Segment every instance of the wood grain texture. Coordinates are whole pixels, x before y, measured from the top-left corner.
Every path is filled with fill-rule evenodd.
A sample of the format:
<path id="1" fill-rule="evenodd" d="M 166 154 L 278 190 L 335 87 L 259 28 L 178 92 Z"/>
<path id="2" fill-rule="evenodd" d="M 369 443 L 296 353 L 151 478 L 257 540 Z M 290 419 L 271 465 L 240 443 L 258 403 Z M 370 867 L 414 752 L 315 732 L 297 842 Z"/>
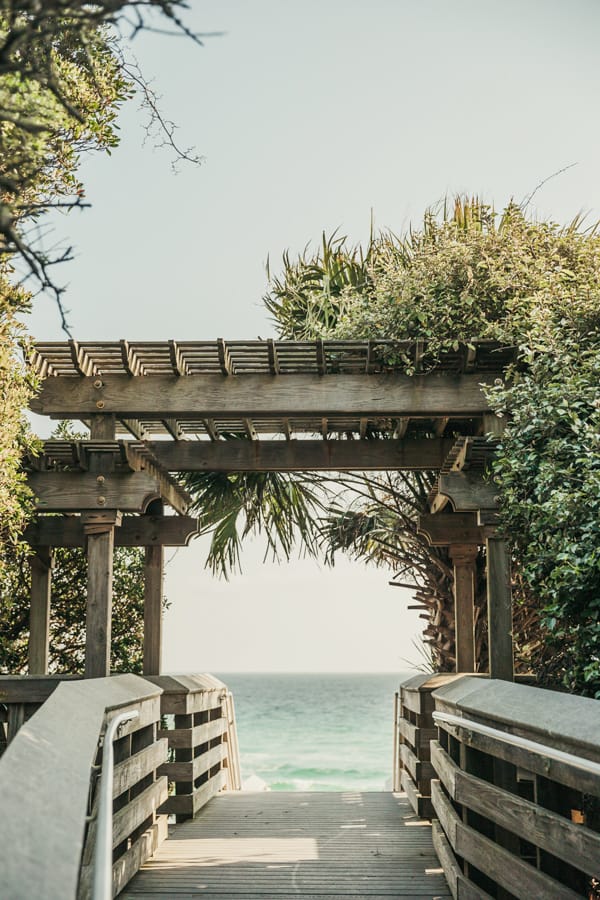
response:
<path id="1" fill-rule="evenodd" d="M 148 443 L 153 455 L 168 471 L 278 471 L 282 472 L 301 471 L 373 471 L 393 469 L 426 470 L 440 468 L 453 444 L 453 439 L 422 438 L 401 440 L 387 439 L 356 441 L 340 440 L 248 441 L 243 440 L 159 442 Z"/>
<path id="2" fill-rule="evenodd" d="M 490 677 L 510 681 L 514 681 L 514 664 L 512 630 L 512 605 L 510 553 L 506 542 L 496 537 L 487 537 L 486 542 L 487 566 L 487 600 L 488 622 L 489 664 Z"/>
<path id="3" fill-rule="evenodd" d="M 447 898 L 451 896 L 433 850 L 430 824 L 416 817 L 403 796 L 382 793 L 361 793 L 350 791 L 342 793 L 223 793 L 212 799 L 196 818 L 176 827 L 153 859 L 146 864 L 122 894 L 123 900 L 182 898 L 277 900 L 293 897 L 297 900 L 375 898 Z"/>
<path id="4" fill-rule="evenodd" d="M 127 418 L 149 418 L 208 417 L 225 415 L 290 417 L 301 416 L 358 415 L 435 417 L 448 415 L 459 416 L 477 416 L 490 410 L 480 383 L 488 376 L 435 373 L 411 376 L 391 373 L 386 375 L 317 375 L 301 374 L 277 377 L 251 374 L 236 377 L 206 374 L 183 377 L 163 375 L 139 377 L 106 373 L 100 389 L 94 387 L 94 377 L 47 378 L 31 405 L 35 412 L 49 416 L 78 418 L 98 412 L 98 403 L 103 403 L 103 411 Z"/>
<path id="5" fill-rule="evenodd" d="M 123 516 L 121 524 L 115 531 L 115 546 L 139 547 L 152 546 L 187 546 L 198 529 L 198 519 L 186 516 L 131 516 Z M 32 547 L 82 547 L 86 544 L 82 521 L 79 517 L 71 515 L 61 516 L 40 516 L 25 529 L 24 538 Z"/>
<path id="6" fill-rule="evenodd" d="M 31 577 L 30 632 L 28 650 L 28 671 L 30 675 L 43 675 L 47 673 L 49 653 L 49 635 L 51 584 L 51 572 L 52 556 L 49 548 L 40 548 L 30 561 Z"/>
<path id="7" fill-rule="evenodd" d="M 442 826 L 453 852 L 467 860 L 492 879 L 500 886 L 521 900 L 532 898 L 539 900 L 573 900 L 582 896 L 571 890 L 565 885 L 546 875 L 462 822 L 441 787 L 440 782 L 433 780 L 432 785 L 432 800 L 435 812 Z"/>
<path id="8" fill-rule="evenodd" d="M 130 512 L 143 512 L 150 501 L 160 496 L 160 487 L 154 478 L 142 472 L 122 473 L 106 473 L 103 481 L 99 483 L 97 474 L 80 472 L 33 472 L 28 475 L 28 484 L 34 495 L 36 509 L 40 512 L 78 512 L 84 509 L 117 509 Z"/>
<path id="9" fill-rule="evenodd" d="M 448 497 L 455 512 L 471 512 L 483 509 L 495 509 L 497 505 L 496 496 L 498 492 L 498 486 L 484 480 L 480 472 L 460 471 L 460 472 L 441 473 L 439 480 L 438 493 L 444 497 Z"/>
<path id="10" fill-rule="evenodd" d="M 456 765 L 436 741 L 432 745 L 432 762 L 451 798 L 556 857 L 593 876 L 600 870 L 600 835 L 594 833 L 584 826 L 574 824 L 564 817 L 465 772 Z"/>
<path id="11" fill-rule="evenodd" d="M 475 593 L 476 563 L 478 549 L 477 545 L 459 544 L 451 544 L 450 549 L 450 555 L 453 565 L 454 578 L 455 628 L 456 672 L 474 673 L 476 668 L 475 623 L 474 615 Z"/>
<path id="12" fill-rule="evenodd" d="M 418 532 L 426 537 L 431 546 L 447 546 L 460 543 L 465 544 L 482 545 L 486 542 L 483 529 L 478 526 L 475 514 L 471 512 L 439 515 L 441 514 L 424 514 L 419 517 Z"/>
<path id="13" fill-rule="evenodd" d="M 110 676 L 110 668 L 113 566 L 114 528 L 110 527 L 106 532 L 88 535 L 88 550 L 87 554 L 88 566 L 86 621 L 85 678 L 93 678 Z"/>
<path id="14" fill-rule="evenodd" d="M 163 595 L 164 555 L 162 546 L 147 546 L 145 552 L 144 583 L 144 627 L 143 650 L 143 674 L 159 675 L 161 671 L 163 623 Z"/>

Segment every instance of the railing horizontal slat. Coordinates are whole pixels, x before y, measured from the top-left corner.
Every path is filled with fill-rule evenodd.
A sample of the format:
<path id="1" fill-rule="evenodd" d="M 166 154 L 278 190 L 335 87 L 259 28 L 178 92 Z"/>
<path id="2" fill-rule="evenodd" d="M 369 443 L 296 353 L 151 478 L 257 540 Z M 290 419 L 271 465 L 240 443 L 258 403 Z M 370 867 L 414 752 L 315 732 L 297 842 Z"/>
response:
<path id="1" fill-rule="evenodd" d="M 454 853 L 466 859 L 498 884 L 518 897 L 534 897 L 539 900 L 581 900 L 581 895 L 571 890 L 565 885 L 538 870 L 461 821 L 443 791 L 439 781 L 433 779 L 431 796 L 434 809 L 443 827 Z"/>
<path id="2" fill-rule="evenodd" d="M 159 736 L 168 738 L 170 747 L 177 749 L 190 749 L 209 742 L 225 733 L 227 726 L 226 720 L 222 718 L 189 728 L 160 729 Z"/>
<path id="3" fill-rule="evenodd" d="M 161 739 L 121 762 L 115 765 L 113 783 L 113 798 L 119 796 L 151 772 L 157 769 L 167 758 L 168 743 L 166 739 Z"/>
<path id="4" fill-rule="evenodd" d="M 580 825 L 575 824 L 561 816 L 472 775 L 465 773 L 454 763 L 437 742 L 432 742 L 432 759 L 434 766 L 452 799 L 464 805 L 517 835 L 593 876 L 600 872 L 600 836 Z"/>

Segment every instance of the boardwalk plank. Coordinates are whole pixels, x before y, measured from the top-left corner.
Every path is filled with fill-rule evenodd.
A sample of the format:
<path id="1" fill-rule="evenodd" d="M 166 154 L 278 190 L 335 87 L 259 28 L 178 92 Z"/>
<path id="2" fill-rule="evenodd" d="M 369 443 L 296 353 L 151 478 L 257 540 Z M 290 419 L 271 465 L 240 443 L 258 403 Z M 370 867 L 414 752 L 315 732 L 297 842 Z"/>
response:
<path id="1" fill-rule="evenodd" d="M 337 793 L 235 792 L 218 795 L 195 818 L 173 828 L 171 836 L 126 888 L 121 900 L 199 900 L 275 900 L 292 897 L 296 900 L 343 900 L 365 898 L 372 900 L 447 898 L 451 896 L 432 845 L 430 824 L 416 817 L 403 794 L 347 792 Z"/>

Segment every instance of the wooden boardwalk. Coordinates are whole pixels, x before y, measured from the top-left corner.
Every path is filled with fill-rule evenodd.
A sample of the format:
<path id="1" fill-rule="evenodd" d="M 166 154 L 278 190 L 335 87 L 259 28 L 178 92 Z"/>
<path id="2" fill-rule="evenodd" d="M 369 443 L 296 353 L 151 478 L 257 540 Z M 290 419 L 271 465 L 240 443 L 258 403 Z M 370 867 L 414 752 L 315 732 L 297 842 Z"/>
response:
<path id="1" fill-rule="evenodd" d="M 403 795 L 385 793 L 344 793 L 230 792 L 214 797 L 195 819 L 174 827 L 170 837 L 128 885 L 121 897 L 125 900 L 156 900 L 160 898 L 222 900 L 274 900 L 293 897 L 297 900 L 324 900 L 412 898 L 450 898 L 450 894 L 432 846 L 430 825 L 415 816 Z"/>

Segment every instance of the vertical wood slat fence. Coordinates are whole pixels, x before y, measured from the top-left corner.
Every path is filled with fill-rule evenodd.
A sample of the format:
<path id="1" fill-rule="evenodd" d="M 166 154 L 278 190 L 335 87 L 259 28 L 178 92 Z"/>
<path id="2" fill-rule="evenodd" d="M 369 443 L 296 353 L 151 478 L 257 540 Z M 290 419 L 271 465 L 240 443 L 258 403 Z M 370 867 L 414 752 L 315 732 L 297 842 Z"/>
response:
<path id="1" fill-rule="evenodd" d="M 224 684 L 212 676 L 205 675 L 153 676 L 148 679 L 161 688 L 161 708 L 162 728 L 159 735 L 168 741 L 169 752 L 168 761 L 161 766 L 160 772 L 168 778 L 170 786 L 169 796 L 160 811 L 176 816 L 178 822 L 193 817 L 220 789 L 239 790 L 241 786 L 238 745 L 232 696 Z"/>
<path id="2" fill-rule="evenodd" d="M 431 743 L 431 763 L 437 777 L 431 782 L 431 798 L 434 811 L 434 844 L 454 898 L 517 898 L 543 900 L 599 897 L 600 867 L 600 712 L 597 701 L 515 684 L 466 677 L 441 689 L 434 696 L 439 739 Z"/>

